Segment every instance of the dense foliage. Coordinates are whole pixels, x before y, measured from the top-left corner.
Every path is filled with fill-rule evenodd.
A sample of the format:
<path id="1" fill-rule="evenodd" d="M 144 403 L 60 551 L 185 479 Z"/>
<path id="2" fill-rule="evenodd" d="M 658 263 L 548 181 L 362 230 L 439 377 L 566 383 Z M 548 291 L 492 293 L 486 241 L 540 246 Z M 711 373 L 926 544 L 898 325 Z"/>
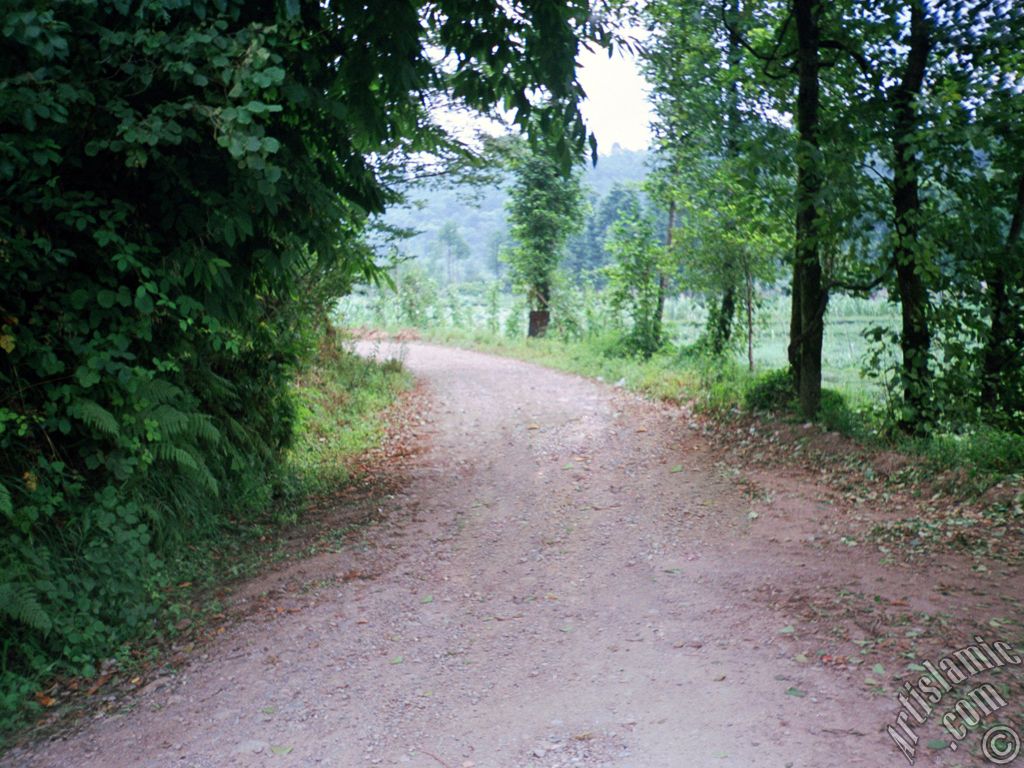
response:
<path id="1" fill-rule="evenodd" d="M 54 671 L 91 672 L 95 659 L 141 626 L 159 602 L 169 552 L 227 520 L 266 507 L 280 483 L 280 457 L 290 438 L 295 411 L 288 386 L 332 299 L 379 273 L 361 235 L 368 214 L 382 210 L 405 172 L 402 160 L 459 151 L 430 120 L 425 104 L 439 96 L 476 110 L 502 103 L 549 142 L 560 171 L 579 153 L 586 137 L 576 109 L 575 53 L 582 36 L 599 36 L 586 3 L 418 1 L 384 8 L 345 0 L 331 3 L 210 0 L 41 4 L 14 0 L 0 19 L 0 182 L 0 584 L 4 709 L 24 694 L 18 682 Z"/>
<path id="2" fill-rule="evenodd" d="M 557 270 L 562 259 L 568 237 L 579 228 L 582 211 L 582 194 L 578 167 L 566 175 L 560 174 L 556 159 L 546 147 L 522 149 L 513 156 L 512 165 L 514 180 L 509 194 L 508 207 L 511 244 L 506 253 L 513 284 L 525 293 L 529 310 L 528 336 L 544 336 L 550 321 L 553 290 Z"/>
<path id="3" fill-rule="evenodd" d="M 712 216 L 728 242 L 705 236 L 696 241 L 696 255 L 720 280 L 723 331 L 744 261 L 776 259 L 780 218 L 788 219 L 792 309 L 789 358 L 802 413 L 813 418 L 821 401 L 823 327 L 830 298 L 841 291 L 861 295 L 885 288 L 902 313 L 898 332 L 879 328 L 871 333 L 880 348 L 873 359 L 884 362 L 895 349 L 898 365 L 876 370 L 893 392 L 893 422 L 910 432 L 961 428 L 982 418 L 1022 431 L 1021 384 L 1024 356 L 1018 324 L 1008 319 L 1020 309 L 1024 188 L 1020 165 L 1024 99 L 1019 77 L 1024 19 L 1020 4 L 971 0 L 943 3 L 914 0 L 881 3 L 735 0 L 656 0 L 643 10 L 652 37 L 644 55 L 658 114 L 658 185 L 666 199 L 699 200 L 695 215 L 680 217 L 681 223 Z"/>
<path id="4" fill-rule="evenodd" d="M 622 209 L 617 220 L 611 225 L 605 246 L 613 262 L 604 268 L 611 306 L 626 316 L 626 324 L 623 341 L 626 353 L 649 357 L 661 347 L 664 341 L 662 325 L 665 300 L 668 289 L 668 254 L 658 241 L 653 217 L 643 208 L 638 196 L 634 196 Z"/>

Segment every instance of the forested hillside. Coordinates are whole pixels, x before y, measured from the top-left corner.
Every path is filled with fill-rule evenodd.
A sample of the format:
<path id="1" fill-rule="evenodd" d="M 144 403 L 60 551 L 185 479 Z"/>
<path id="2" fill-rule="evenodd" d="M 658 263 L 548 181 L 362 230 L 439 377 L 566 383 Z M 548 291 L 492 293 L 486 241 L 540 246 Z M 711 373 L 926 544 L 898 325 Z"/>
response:
<path id="1" fill-rule="evenodd" d="M 509 244 L 506 205 L 511 174 L 505 173 L 503 180 L 493 184 L 490 179 L 481 185 L 460 187 L 441 181 L 412 188 L 404 204 L 390 208 L 383 218 L 384 224 L 413 234 L 396 244 L 400 258 L 412 258 L 448 281 L 447 261 L 450 249 L 455 262 L 452 279 L 459 282 L 494 279 L 504 267 L 499 257 L 501 250 Z M 608 153 L 600 155 L 596 164 L 588 163 L 584 169 L 583 182 L 588 205 L 587 226 L 608 228 L 608 211 L 623 188 L 638 187 L 647 175 L 647 153 L 622 149 L 616 146 Z M 604 257 L 599 246 L 581 236 L 570 242 L 570 270 L 575 262 L 595 263 Z"/>

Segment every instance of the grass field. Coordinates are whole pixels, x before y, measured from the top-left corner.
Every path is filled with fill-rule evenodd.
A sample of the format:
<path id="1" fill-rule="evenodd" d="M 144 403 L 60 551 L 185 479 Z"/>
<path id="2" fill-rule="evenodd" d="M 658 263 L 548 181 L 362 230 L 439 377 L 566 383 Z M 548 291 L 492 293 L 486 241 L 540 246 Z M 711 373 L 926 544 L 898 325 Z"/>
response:
<path id="1" fill-rule="evenodd" d="M 391 331 L 414 326 L 435 338 L 447 334 L 452 341 L 467 334 L 477 343 L 502 343 L 525 335 L 526 310 L 519 298 L 506 294 L 496 294 L 484 284 L 464 284 L 454 291 L 425 292 L 418 307 L 418 322 L 411 322 L 403 309 L 410 299 L 387 290 L 348 296 L 338 304 L 338 321 L 341 325 L 373 327 Z M 897 307 L 884 299 L 859 299 L 842 296 L 832 299 L 826 319 L 823 353 L 823 383 L 855 402 L 880 401 L 883 391 L 876 380 L 864 378 L 862 371 L 868 347 L 864 332 L 873 327 L 895 328 L 898 322 Z M 756 370 L 763 371 L 786 367 L 789 330 L 789 297 L 765 296 L 755 318 L 754 355 Z M 692 344 L 704 329 L 707 312 L 702 302 L 683 294 L 667 301 L 665 312 L 666 326 L 671 343 L 678 347 Z M 615 321 L 597 297 L 577 295 L 567 308 L 576 318 L 585 335 L 597 335 Z M 745 328 L 738 323 L 735 356 L 737 364 L 746 365 Z"/>
<path id="2" fill-rule="evenodd" d="M 790 300 L 784 296 L 765 296 L 755 324 L 755 374 L 746 371 L 745 337 L 738 340 L 732 361 L 721 362 L 687 354 L 684 348 L 698 338 L 706 318 L 705 310 L 697 300 L 684 296 L 671 299 L 666 306 L 666 323 L 672 344 L 649 360 L 617 355 L 615 341 L 620 336 L 598 296 L 577 296 L 577 302 L 569 307 L 579 332 L 573 339 L 552 333 L 545 339 L 525 338 L 526 311 L 522 301 L 480 285 L 468 285 L 455 292 L 437 291 L 431 301 L 418 303 L 418 323 L 402 316 L 402 303 L 411 300 L 389 291 L 349 295 L 337 307 L 336 321 L 343 326 L 376 328 L 390 332 L 415 327 L 424 339 L 514 357 L 614 383 L 655 398 L 691 402 L 708 413 L 731 414 L 746 410 L 778 410 L 764 399 L 779 388 L 766 373 L 786 367 Z M 884 300 L 837 297 L 832 300 L 826 320 L 823 353 L 823 383 L 826 390 L 818 420 L 823 426 L 859 440 L 920 455 L 928 471 L 965 470 L 984 479 L 982 485 L 1024 475 L 1024 437 L 979 424 L 951 431 L 939 431 L 925 438 L 907 436 L 893 429 L 882 383 L 861 373 L 871 348 L 864 331 L 878 326 L 892 330 L 899 324 L 895 306 Z M 798 418 L 790 406 L 784 418 Z M 896 362 L 891 351 L 885 365 Z"/>

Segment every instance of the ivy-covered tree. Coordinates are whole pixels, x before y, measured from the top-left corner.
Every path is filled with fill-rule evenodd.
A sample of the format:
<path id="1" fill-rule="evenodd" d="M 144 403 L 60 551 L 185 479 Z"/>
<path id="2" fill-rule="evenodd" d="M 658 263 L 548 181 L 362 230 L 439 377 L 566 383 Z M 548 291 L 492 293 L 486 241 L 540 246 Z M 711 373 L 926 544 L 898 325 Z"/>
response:
<path id="1" fill-rule="evenodd" d="M 654 220 L 643 208 L 636 193 L 623 208 L 619 218 L 611 227 L 605 243 L 611 262 L 603 271 L 606 278 L 613 308 L 629 316 L 625 344 L 627 352 L 649 359 L 664 343 L 662 323 L 666 288 L 667 250 L 656 233 Z"/>
<path id="2" fill-rule="evenodd" d="M 509 234 L 513 242 L 504 255 L 510 267 L 510 275 L 514 286 L 525 293 L 529 312 L 528 337 L 544 336 L 551 319 L 551 303 L 554 278 L 564 253 L 568 237 L 579 228 L 583 201 L 579 166 L 574 166 L 566 174 L 555 156 L 544 144 L 519 151 L 512 160 L 514 179 L 509 192 L 508 207 Z"/>

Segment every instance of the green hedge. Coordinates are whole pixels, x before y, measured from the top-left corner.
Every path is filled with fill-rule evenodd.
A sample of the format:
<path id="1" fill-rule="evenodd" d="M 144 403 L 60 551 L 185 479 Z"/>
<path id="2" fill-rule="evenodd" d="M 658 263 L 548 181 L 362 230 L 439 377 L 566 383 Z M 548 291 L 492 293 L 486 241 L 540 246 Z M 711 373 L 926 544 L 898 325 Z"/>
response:
<path id="1" fill-rule="evenodd" d="M 5 711 L 43 674 L 94 672 L 95 660 L 141 628 L 159 606 L 169 553 L 229 519 L 266 508 L 280 479 L 280 459 L 292 432 L 294 409 L 288 386 L 329 296 L 338 295 L 368 263 L 357 241 L 338 232 L 342 221 L 355 233 L 363 214 L 351 205 L 360 176 L 345 169 L 357 157 L 331 136 L 339 129 L 316 96 L 323 81 L 309 38 L 311 22 L 274 5 L 166 1 L 136 3 L 64 3 L 45 11 L 31 1 L 11 4 L 2 20 L 0 68 L 0 397 L 0 690 Z M 376 205 L 373 186 L 366 186 L 365 205 Z"/>

